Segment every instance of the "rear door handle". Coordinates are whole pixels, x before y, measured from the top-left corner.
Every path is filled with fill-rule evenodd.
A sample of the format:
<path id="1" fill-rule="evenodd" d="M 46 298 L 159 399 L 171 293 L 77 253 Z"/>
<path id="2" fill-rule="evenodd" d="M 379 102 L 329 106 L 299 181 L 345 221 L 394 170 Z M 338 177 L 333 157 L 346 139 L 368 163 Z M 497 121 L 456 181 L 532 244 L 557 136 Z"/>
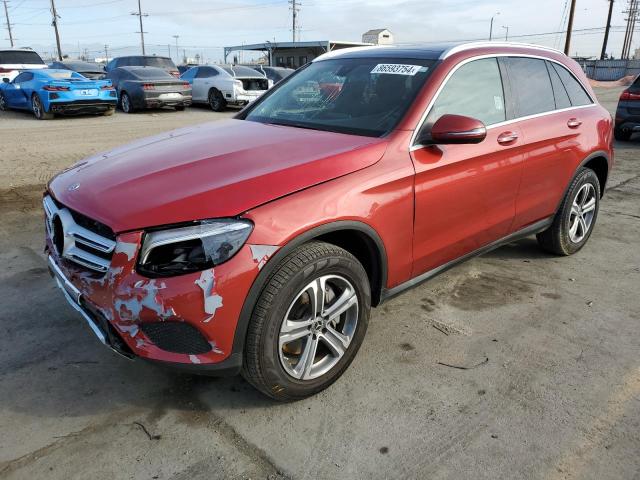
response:
<path id="1" fill-rule="evenodd" d="M 583 123 L 580 121 L 576 118 L 572 118 L 568 120 L 567 125 L 570 128 L 577 128 Z"/>
<path id="2" fill-rule="evenodd" d="M 502 145 L 508 145 L 513 143 L 517 141 L 518 137 L 518 133 L 511 131 L 507 131 L 500 134 L 497 139 L 497 142 Z"/>

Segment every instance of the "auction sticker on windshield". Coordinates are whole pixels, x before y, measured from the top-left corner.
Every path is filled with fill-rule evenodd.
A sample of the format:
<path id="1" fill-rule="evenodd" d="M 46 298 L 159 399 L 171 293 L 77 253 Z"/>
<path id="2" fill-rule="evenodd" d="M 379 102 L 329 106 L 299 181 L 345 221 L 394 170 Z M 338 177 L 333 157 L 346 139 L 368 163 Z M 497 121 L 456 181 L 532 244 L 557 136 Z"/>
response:
<path id="1" fill-rule="evenodd" d="M 417 65 L 395 64 L 379 64 L 374 67 L 374 69 L 369 73 L 374 74 L 386 74 L 405 75 L 412 76 L 416 75 L 419 71 L 426 71 L 427 68 L 422 66 Z"/>

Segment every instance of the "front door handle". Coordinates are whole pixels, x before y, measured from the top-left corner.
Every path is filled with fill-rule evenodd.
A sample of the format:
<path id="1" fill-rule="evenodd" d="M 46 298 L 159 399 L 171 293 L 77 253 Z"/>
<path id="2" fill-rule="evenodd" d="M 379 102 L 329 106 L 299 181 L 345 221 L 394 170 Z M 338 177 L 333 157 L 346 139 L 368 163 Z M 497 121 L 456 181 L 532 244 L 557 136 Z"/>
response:
<path id="1" fill-rule="evenodd" d="M 579 127 L 579 126 L 583 123 L 580 121 L 576 118 L 572 118 L 568 120 L 567 125 L 569 128 L 573 128 L 574 129 Z"/>
<path id="2" fill-rule="evenodd" d="M 497 142 L 502 145 L 508 145 L 516 142 L 518 138 L 518 134 L 515 132 L 511 131 L 507 131 L 500 134 L 497 139 Z"/>

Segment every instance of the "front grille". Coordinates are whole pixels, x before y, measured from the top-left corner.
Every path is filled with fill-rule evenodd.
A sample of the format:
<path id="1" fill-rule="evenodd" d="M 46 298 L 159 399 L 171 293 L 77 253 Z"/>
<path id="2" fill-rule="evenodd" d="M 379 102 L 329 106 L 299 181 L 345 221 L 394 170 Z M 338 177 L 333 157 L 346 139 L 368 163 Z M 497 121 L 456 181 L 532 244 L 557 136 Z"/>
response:
<path id="1" fill-rule="evenodd" d="M 185 354 L 203 354 L 211 351 L 211 346 L 197 328 L 189 324 L 181 322 L 158 322 L 154 323 L 144 323 L 141 327 L 146 336 L 157 346 L 162 349 L 169 352 Z"/>
<path id="2" fill-rule="evenodd" d="M 105 273 L 109 268 L 116 244 L 115 235 L 109 227 L 67 208 L 48 195 L 43 198 L 43 204 L 46 216 L 46 222 L 47 232 L 53 243 L 59 256 L 91 270 Z"/>

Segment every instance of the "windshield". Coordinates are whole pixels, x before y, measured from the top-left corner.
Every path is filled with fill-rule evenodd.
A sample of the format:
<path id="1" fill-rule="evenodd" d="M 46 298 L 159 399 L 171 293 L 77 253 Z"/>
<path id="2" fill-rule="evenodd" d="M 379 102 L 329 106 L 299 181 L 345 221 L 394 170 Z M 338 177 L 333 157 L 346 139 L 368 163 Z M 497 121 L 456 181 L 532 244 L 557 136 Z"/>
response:
<path id="1" fill-rule="evenodd" d="M 177 70 L 172 60 L 168 58 L 160 57 L 143 57 L 143 65 L 157 67 L 167 69 Z"/>
<path id="2" fill-rule="evenodd" d="M 63 64 L 75 71 L 97 72 L 101 72 L 101 67 L 97 64 L 93 64 L 82 62 L 67 62 Z"/>
<path id="3" fill-rule="evenodd" d="M 37 53 L 32 51 L 16 51 L 6 50 L 4 51 L 0 51 L 0 64 L 37 64 L 39 65 L 44 63 L 43 61 Z"/>
<path id="4" fill-rule="evenodd" d="M 403 59 L 397 58 L 359 58 L 326 60 L 312 63 L 285 81 L 270 95 L 256 102 L 244 118 L 251 121 L 369 136 L 382 136 L 394 128 L 399 122 L 411 104 L 430 73 L 434 60 Z"/>

